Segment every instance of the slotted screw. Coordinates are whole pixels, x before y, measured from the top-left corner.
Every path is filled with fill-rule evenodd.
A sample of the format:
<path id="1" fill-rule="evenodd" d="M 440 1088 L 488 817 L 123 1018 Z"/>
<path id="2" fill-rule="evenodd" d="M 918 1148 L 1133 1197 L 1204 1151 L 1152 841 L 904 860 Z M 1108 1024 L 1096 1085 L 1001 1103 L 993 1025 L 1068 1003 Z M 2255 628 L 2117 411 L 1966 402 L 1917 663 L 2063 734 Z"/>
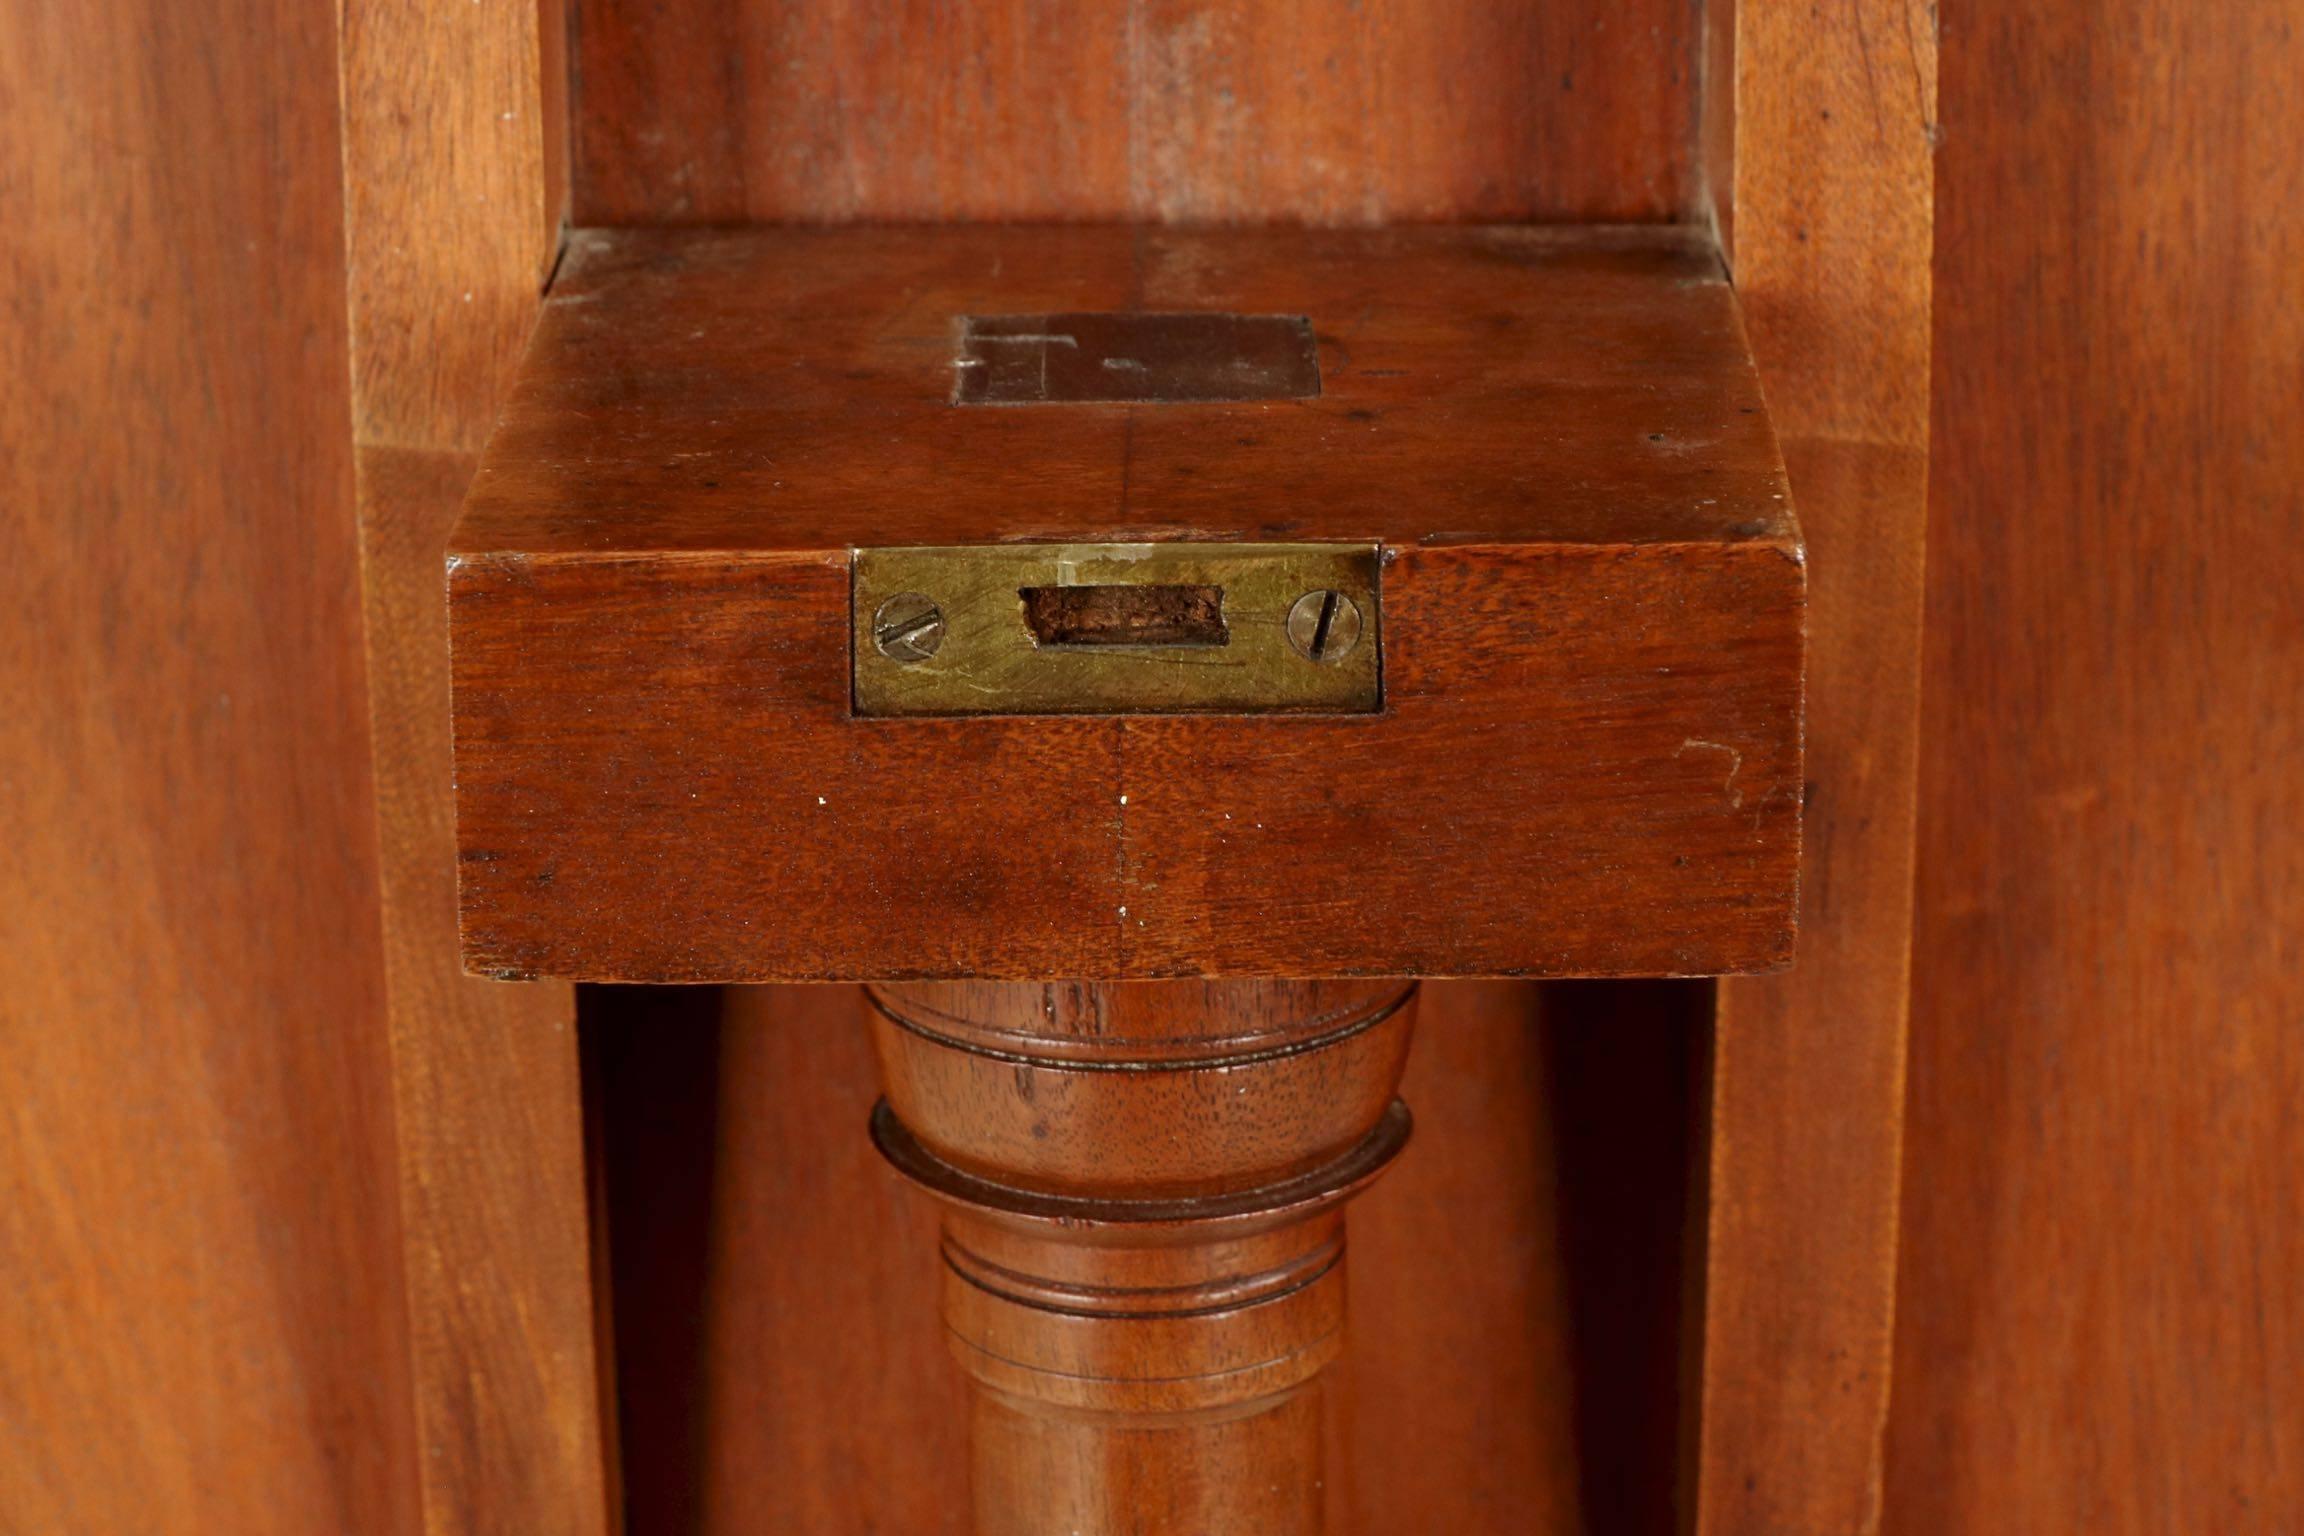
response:
<path id="1" fill-rule="evenodd" d="M 945 622 L 940 606 L 925 594 L 906 592 L 887 598 L 875 612 L 872 629 L 875 646 L 883 655 L 902 664 L 915 664 L 934 656 L 944 638 Z"/>
<path id="2" fill-rule="evenodd" d="M 1293 647 L 1309 660 L 1322 663 L 1337 663 L 1357 645 L 1363 625 L 1359 607 L 1344 592 L 1322 589 L 1300 595 L 1288 612 L 1284 629 Z"/>

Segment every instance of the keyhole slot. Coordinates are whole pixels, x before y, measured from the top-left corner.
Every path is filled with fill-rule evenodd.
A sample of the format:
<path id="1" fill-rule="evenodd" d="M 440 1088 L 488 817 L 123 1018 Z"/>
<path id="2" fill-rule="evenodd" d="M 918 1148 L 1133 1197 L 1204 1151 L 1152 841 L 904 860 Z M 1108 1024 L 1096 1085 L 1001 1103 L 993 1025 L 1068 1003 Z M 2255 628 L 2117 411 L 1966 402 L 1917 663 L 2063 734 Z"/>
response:
<path id="1" fill-rule="evenodd" d="M 1035 645 L 1044 648 L 1133 647 L 1208 648 L 1227 646 L 1230 638 L 1223 611 L 1224 588 L 1208 585 L 1117 584 L 1113 585 L 1032 586 L 1019 588 L 1025 622 Z"/>

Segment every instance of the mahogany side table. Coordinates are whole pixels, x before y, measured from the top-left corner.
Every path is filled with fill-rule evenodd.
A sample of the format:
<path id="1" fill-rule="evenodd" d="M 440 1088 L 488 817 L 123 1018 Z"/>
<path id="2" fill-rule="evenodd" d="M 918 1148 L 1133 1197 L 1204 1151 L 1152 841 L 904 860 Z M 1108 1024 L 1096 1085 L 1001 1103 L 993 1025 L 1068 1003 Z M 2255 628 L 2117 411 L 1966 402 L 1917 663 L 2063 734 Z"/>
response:
<path id="1" fill-rule="evenodd" d="M 683 982 L 862 981 L 885 1097 L 856 1111 L 889 1162 L 943 1209 L 944 1319 L 973 1391 L 973 1505 L 984 1536 L 1320 1530 L 1316 1388 L 1345 1330 L 1345 1209 L 1410 1137 L 1398 1087 L 1421 977 L 1710 975 L 1782 967 L 1792 951 L 1800 823 L 1804 554 L 1732 294 L 1707 244 L 1687 229 L 1420 228 L 1346 232 L 981 226 L 577 232 L 448 553 L 463 947 L 469 969 L 501 977 Z"/>

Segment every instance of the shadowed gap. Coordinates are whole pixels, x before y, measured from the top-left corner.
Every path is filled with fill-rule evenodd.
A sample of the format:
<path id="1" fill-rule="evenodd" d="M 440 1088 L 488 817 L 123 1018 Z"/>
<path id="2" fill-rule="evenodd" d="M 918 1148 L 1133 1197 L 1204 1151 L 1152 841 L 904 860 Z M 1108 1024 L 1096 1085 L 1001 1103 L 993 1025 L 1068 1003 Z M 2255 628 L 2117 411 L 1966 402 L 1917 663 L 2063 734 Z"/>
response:
<path id="1" fill-rule="evenodd" d="M 1715 989 L 1710 981 L 1564 981 L 1544 986 L 1543 1058 L 1559 1186 L 1557 1239 L 1568 1286 L 1577 1452 L 1585 1530 L 1607 1536 L 1671 1536 L 1683 1528 L 1694 1417 L 1690 1368 L 1701 1332 L 1703 1107 L 1707 1100 L 1706 1049 Z"/>
<path id="2" fill-rule="evenodd" d="M 733 1031 L 841 1031 L 852 1027 L 841 989 L 759 989 L 735 1016 L 719 988 L 583 987 L 579 1012 L 598 1092 L 597 1147 L 605 1196 L 627 1530 L 634 1535 L 800 1530 L 814 1516 L 907 1506 L 965 1524 L 956 1386 L 934 1340 L 860 1359 L 859 1320 L 874 1333 L 933 1332 L 932 1222 L 914 1233 L 875 1210 L 883 1192 L 903 1215 L 910 1197 L 879 1171 L 862 1134 L 871 1070 L 860 1036 L 747 1051 Z M 1685 1372 L 1700 1335 L 1702 1110 L 1712 985 L 1702 982 L 1578 982 L 1489 989 L 1522 995 L 1511 1029 L 1487 1028 L 1474 1057 L 1498 1051 L 1493 1068 L 1527 1073 L 1525 1124 L 1513 1138 L 1552 1173 L 1524 1228 L 1471 1234 L 1470 1263 L 1529 1242 L 1553 1249 L 1566 1323 L 1545 1312 L 1536 1326 L 1565 1329 L 1566 1393 L 1580 1529 L 1601 1536 L 1666 1536 L 1681 1529 L 1689 1408 Z M 731 1098 L 795 1119 L 772 1168 L 745 1170 L 720 1105 Z M 845 1208 L 793 1226 L 795 1207 L 742 1229 L 767 1178 L 792 1201 L 828 1194 Z M 1504 1125 L 1456 1135 L 1457 1154 L 1477 1160 L 1503 1154 Z M 1428 1482 L 1445 1470 L 1367 1465 L 1357 1476 Z M 826 1399 L 824 1383 L 869 1363 L 846 1402 Z M 1475 1382 L 1427 1380 L 1416 1394 L 1473 1390 Z M 774 1372 L 751 1397 L 728 1386 Z M 724 1206 L 732 1183 L 756 1195 Z M 842 1430 L 826 1414 L 865 1419 Z M 1378 1261 L 1373 1242 L 1354 1261 Z"/>

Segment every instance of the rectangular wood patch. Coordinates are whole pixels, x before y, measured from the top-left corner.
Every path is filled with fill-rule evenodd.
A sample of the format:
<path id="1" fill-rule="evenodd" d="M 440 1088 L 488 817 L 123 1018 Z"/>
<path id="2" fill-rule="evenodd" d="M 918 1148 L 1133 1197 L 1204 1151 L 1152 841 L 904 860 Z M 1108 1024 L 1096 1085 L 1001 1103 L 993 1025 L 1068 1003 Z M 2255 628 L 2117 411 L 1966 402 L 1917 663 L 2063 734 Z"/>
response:
<path id="1" fill-rule="evenodd" d="M 956 405 L 1237 402 L 1316 398 L 1321 390 L 1315 337 L 1308 317 L 1211 313 L 1065 313 L 963 317 L 953 400 Z"/>

